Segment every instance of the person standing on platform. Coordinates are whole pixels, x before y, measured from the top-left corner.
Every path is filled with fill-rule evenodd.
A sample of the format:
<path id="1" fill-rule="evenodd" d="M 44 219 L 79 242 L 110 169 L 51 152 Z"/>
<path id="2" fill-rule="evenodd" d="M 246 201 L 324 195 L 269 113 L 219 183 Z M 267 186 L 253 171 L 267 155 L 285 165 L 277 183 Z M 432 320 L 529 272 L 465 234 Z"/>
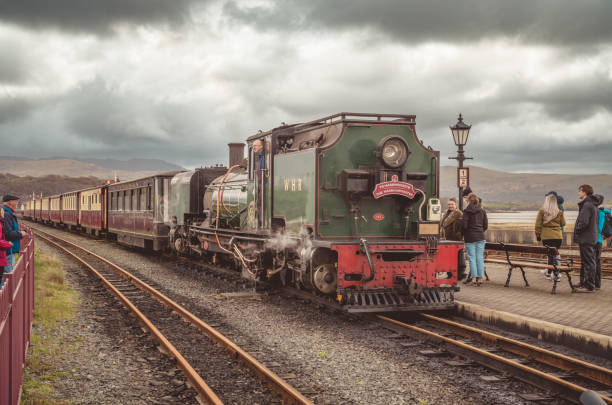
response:
<path id="1" fill-rule="evenodd" d="M 13 243 L 13 247 L 6 252 L 8 264 L 4 271 L 7 273 L 11 273 L 15 264 L 16 255 L 20 252 L 20 240 L 27 235 L 25 231 L 20 231 L 17 219 L 15 214 L 15 210 L 18 204 L 19 198 L 13 195 L 8 194 L 3 197 L 4 223 L 5 221 L 3 230 L 5 239 L 8 241 Z"/>
<path id="2" fill-rule="evenodd" d="M 442 217 L 440 225 L 441 229 L 441 238 L 446 240 L 459 241 L 463 240 L 462 227 L 462 212 L 458 208 L 457 198 L 450 198 L 447 204 L 447 210 Z"/>
<path id="3" fill-rule="evenodd" d="M 535 231 L 537 240 L 542 242 L 544 246 L 557 249 L 554 251 L 549 249 L 548 262 L 549 266 L 560 265 L 560 257 L 557 250 L 561 247 L 563 237 L 562 230 L 566 223 L 563 211 L 559 209 L 557 193 L 551 192 L 546 195 L 544 203 L 538 212 L 535 225 Z M 552 269 L 546 270 L 546 277 L 551 280 Z"/>
<path id="4" fill-rule="evenodd" d="M 459 209 L 457 199 L 453 198 L 450 198 L 447 204 L 447 210 L 441 219 L 440 228 L 441 239 L 457 241 L 463 241 L 462 226 L 462 219 L 463 213 Z M 458 266 L 459 270 L 458 279 L 461 280 L 466 276 L 465 271 L 466 266 L 465 255 L 461 254 L 458 259 Z"/>
<path id="5" fill-rule="evenodd" d="M 592 186 L 587 184 L 582 184 L 578 189 L 578 196 L 581 201 L 578 203 L 579 211 L 575 224 L 573 241 L 579 245 L 581 262 L 581 281 L 577 291 L 584 292 L 590 292 L 594 291 L 596 282 L 596 267 L 595 248 L 598 238 L 598 217 L 597 208 L 599 199 L 593 196 L 594 190 Z"/>
<path id="6" fill-rule="evenodd" d="M 462 230 L 469 262 L 471 275 L 473 279 L 473 285 L 482 285 L 484 274 L 484 264 L 485 232 L 488 227 L 488 219 L 485 211 L 481 206 L 479 197 L 472 193 L 467 196 L 468 206 L 464 209 L 462 221 Z"/>
<path id="7" fill-rule="evenodd" d="M 596 269 L 595 276 L 595 290 L 599 290 L 601 287 L 601 256 L 603 244 L 603 240 L 602 233 L 605 221 L 606 214 L 611 215 L 612 211 L 600 206 L 598 210 L 598 239 L 595 248 Z M 599 200 L 599 205 L 603 204 L 604 197 L 600 195 L 595 194 L 592 196 Z"/>
<path id="8" fill-rule="evenodd" d="M 3 231 L 4 227 L 4 210 L 0 208 L 0 290 L 2 290 L 4 283 L 4 271 L 5 267 L 9 264 L 6 257 L 6 251 L 12 248 L 13 244 L 5 240 Z"/>

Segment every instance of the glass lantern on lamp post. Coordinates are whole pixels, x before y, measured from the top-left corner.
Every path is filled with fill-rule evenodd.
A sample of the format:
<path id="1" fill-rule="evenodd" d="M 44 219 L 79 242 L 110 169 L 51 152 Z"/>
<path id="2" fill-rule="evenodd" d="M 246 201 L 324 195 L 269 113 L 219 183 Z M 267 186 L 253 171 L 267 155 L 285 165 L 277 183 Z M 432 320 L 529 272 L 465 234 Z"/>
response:
<path id="1" fill-rule="evenodd" d="M 458 161 L 458 176 L 457 174 L 459 193 L 459 209 L 463 211 L 463 197 L 462 195 L 463 189 L 469 185 L 469 176 L 466 169 L 464 174 L 463 167 L 463 161 L 474 158 L 470 157 L 465 157 L 463 148 L 467 142 L 471 126 L 463 122 L 463 118 L 460 112 L 458 119 L 458 122 L 453 126 L 450 127 L 454 142 L 458 148 L 457 156 L 453 157 L 449 157 L 449 159 L 454 159 Z"/>

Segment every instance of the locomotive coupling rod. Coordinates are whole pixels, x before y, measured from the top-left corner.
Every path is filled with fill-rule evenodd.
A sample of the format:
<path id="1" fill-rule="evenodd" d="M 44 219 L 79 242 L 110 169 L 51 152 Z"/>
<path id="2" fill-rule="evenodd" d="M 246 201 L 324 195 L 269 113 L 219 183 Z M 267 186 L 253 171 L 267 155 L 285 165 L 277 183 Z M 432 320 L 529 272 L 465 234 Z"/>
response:
<path id="1" fill-rule="evenodd" d="M 363 279 L 363 282 L 368 282 L 374 279 L 375 275 L 375 270 L 374 265 L 372 260 L 367 242 L 365 238 L 361 238 L 360 241 L 363 250 L 367 258 L 370 269 L 370 274 L 367 278 Z"/>

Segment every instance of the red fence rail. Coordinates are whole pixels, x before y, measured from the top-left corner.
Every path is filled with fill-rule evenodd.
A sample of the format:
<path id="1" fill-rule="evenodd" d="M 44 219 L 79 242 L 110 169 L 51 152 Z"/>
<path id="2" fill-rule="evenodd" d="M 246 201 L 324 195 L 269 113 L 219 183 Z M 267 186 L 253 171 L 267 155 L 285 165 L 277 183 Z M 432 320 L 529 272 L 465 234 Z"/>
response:
<path id="1" fill-rule="evenodd" d="M 11 274 L 5 274 L 5 282 L 0 292 L 0 405 L 18 405 L 21 395 L 25 360 L 30 338 L 34 307 L 34 239 L 31 230 L 23 225 L 22 229 L 27 231 L 28 235 L 21 240 L 21 250 L 19 259 Z"/>

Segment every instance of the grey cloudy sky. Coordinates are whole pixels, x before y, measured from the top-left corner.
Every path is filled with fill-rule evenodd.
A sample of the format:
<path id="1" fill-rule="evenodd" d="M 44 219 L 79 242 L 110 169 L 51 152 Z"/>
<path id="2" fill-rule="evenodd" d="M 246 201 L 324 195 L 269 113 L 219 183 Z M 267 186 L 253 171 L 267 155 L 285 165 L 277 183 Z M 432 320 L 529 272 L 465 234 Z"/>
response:
<path id="1" fill-rule="evenodd" d="M 479 0 L 372 1 L 368 0 L 248 0 L 107 0 L 99 3 L 76 0 L 0 0 L 0 155 L 36 157 L 63 156 L 160 158 L 190 167 L 227 161 L 226 144 L 280 124 L 306 121 L 341 111 L 417 114 L 417 133 L 429 145 L 441 151 L 444 164 L 456 164 L 446 158 L 455 151 L 448 126 L 454 124 L 459 111 L 473 127 L 466 151 L 476 165 L 507 171 L 610 173 L 612 145 L 612 5 L 609 0 Z"/>

